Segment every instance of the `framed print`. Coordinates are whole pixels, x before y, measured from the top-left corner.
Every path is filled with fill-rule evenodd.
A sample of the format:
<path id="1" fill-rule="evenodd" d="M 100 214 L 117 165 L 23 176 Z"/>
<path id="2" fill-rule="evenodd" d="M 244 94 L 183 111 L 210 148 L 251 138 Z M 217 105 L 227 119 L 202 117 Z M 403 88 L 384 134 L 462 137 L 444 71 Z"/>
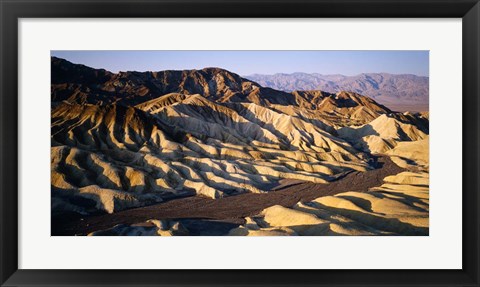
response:
<path id="1" fill-rule="evenodd" d="M 100 285 L 301 285 L 427 285 L 478 286 L 478 131 L 479 5 L 477 1 L 296 1 L 257 2 L 215 1 L 102 1 L 2 1 L 1 108 L 1 286 Z"/>

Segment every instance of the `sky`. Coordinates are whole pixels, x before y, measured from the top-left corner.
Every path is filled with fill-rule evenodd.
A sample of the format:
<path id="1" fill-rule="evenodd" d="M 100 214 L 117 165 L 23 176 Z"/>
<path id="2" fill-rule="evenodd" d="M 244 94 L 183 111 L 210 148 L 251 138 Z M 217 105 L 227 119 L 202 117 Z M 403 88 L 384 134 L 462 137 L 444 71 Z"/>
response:
<path id="1" fill-rule="evenodd" d="M 163 51 L 92 51 L 51 51 L 51 55 L 64 59 L 77 64 L 82 64 L 95 68 L 102 68 L 112 72 L 127 71 L 150 71 L 173 70 L 200 69 L 207 67 L 219 67 L 241 75 L 287 73 L 301 72 L 308 73 L 317 73 L 326 75 L 339 74 L 350 76 L 366 73 L 378 73 L 383 72 L 395 74 L 412 74 L 420 76 L 429 76 L 429 51 L 423 51 L 293 51 Z"/>

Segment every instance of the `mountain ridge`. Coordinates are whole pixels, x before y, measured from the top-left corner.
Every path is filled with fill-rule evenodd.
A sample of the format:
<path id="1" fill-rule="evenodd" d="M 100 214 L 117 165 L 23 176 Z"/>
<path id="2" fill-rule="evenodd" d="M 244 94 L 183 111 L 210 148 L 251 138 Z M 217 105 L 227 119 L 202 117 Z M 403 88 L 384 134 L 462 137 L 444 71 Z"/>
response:
<path id="1" fill-rule="evenodd" d="M 213 102 L 220 103 L 248 102 L 267 107 L 276 106 L 290 106 L 312 111 L 317 114 L 322 113 L 339 116 L 343 119 L 347 115 L 354 121 L 362 124 L 382 114 L 391 113 L 390 109 L 370 98 L 356 93 L 341 92 L 337 93 L 330 93 L 322 91 L 296 91 L 290 93 L 260 86 L 256 81 L 251 81 L 229 71 L 219 68 L 205 68 L 201 70 L 190 70 L 174 71 L 170 70 L 154 72 L 126 72 L 112 73 L 102 69 L 98 70 L 82 65 L 75 64 L 63 59 L 52 57 L 51 65 L 52 71 L 52 103 L 66 101 L 71 103 L 110 104 L 115 103 L 130 106 L 141 104 L 168 94 L 199 94 Z"/>

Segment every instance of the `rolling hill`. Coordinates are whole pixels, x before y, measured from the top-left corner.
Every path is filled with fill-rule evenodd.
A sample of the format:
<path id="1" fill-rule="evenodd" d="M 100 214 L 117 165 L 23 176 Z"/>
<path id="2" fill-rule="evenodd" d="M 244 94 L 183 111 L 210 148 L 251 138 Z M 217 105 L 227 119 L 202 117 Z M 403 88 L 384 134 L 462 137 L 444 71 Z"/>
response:
<path id="1" fill-rule="evenodd" d="M 228 226 L 223 235 L 276 235 L 283 233 L 290 235 L 385 235 L 396 234 L 415 235 L 428 233 L 428 190 L 422 189 L 413 196 L 407 191 L 419 176 L 428 182 L 428 114 L 394 112 L 389 107 L 356 92 L 311 90 L 305 91 L 279 91 L 220 68 L 207 68 L 199 70 L 113 73 L 51 57 L 51 174 L 53 231 L 62 234 L 76 234 L 76 230 L 94 230 L 93 234 L 196 235 L 198 226 Z M 297 228 L 297 224 L 315 224 L 311 228 Z M 408 222 L 385 227 L 396 220 Z M 197 215 L 188 218 L 188 211 Z M 65 222 L 71 216 L 74 220 Z"/>

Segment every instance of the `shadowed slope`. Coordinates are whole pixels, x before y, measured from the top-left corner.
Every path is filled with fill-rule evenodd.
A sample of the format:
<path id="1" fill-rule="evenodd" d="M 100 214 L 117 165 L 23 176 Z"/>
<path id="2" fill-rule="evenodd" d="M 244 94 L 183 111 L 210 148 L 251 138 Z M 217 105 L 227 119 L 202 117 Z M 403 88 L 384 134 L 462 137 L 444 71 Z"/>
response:
<path id="1" fill-rule="evenodd" d="M 368 167 L 363 154 L 359 153 L 346 142 L 334 137 L 308 122 L 275 113 L 267 108 L 263 108 L 264 117 L 274 117 L 278 118 L 267 128 L 242 116 L 234 109 L 211 102 L 200 96 L 191 95 L 180 98 L 180 102 L 163 104 L 164 98 L 160 99 L 159 109 L 151 110 L 150 114 L 136 108 L 118 105 L 80 105 L 63 103 L 52 109 L 52 185 L 54 208 L 58 212 L 68 210 L 83 213 L 102 211 L 112 213 L 126 208 L 159 202 L 166 199 L 197 194 L 213 198 L 248 192 L 263 193 L 268 187 L 282 179 L 288 179 L 324 183 L 335 178 L 345 172 L 353 170 L 366 171 Z M 82 204 L 84 198 L 92 203 Z M 281 138 L 270 131 L 278 134 L 285 133 Z"/>
<path id="2" fill-rule="evenodd" d="M 333 94 L 317 91 L 299 91 L 288 93 L 262 87 L 235 74 L 219 68 L 179 71 L 110 73 L 52 57 L 51 173 L 53 229 L 55 234 L 92 231 L 97 235 L 337 235 L 401 234 L 415 235 L 428 233 L 428 114 L 394 113 L 371 99 L 354 93 L 340 92 Z M 74 218 L 81 216 L 90 221 L 64 225 L 72 213 Z M 382 158 L 378 164 L 373 153 L 390 154 L 391 158 Z M 401 171 L 403 167 L 409 171 L 391 177 Z M 212 233 L 205 234 L 202 228 L 208 228 Z"/>
<path id="3" fill-rule="evenodd" d="M 357 148 L 366 152 L 373 153 L 384 153 L 392 149 L 400 143 L 403 142 L 417 141 L 425 139 L 429 135 L 414 125 L 407 122 L 415 123 L 414 117 L 406 117 L 381 115 L 369 123 L 361 126 L 344 127 L 337 130 L 339 137 L 343 138 L 352 143 Z"/>
<path id="4" fill-rule="evenodd" d="M 178 94 L 189 95 L 198 94 L 216 103 L 252 103 L 267 107 L 274 105 L 285 107 L 290 106 L 313 111 L 318 116 L 328 115 L 333 123 L 338 122 L 344 125 L 340 118 L 347 118 L 357 123 L 365 123 L 382 114 L 392 112 L 387 108 L 377 103 L 371 99 L 354 93 L 339 92 L 335 94 L 318 91 L 297 91 L 290 93 L 263 87 L 234 73 L 218 68 L 207 68 L 200 70 L 191 70 L 175 71 L 171 70 L 155 72 L 120 72 L 116 74 L 103 70 L 97 70 L 81 65 L 74 64 L 62 59 L 52 57 L 51 63 L 52 73 L 52 103 L 67 101 L 71 103 L 109 104 L 114 103 L 130 106 L 141 104 L 165 95 L 170 94 L 165 100 L 179 98 Z M 162 104 L 157 101 L 156 105 Z"/>
<path id="5" fill-rule="evenodd" d="M 145 221 L 149 219 L 192 218 L 223 219 L 229 219 L 235 222 L 242 222 L 242 218 L 258 214 L 265 208 L 276 205 L 291 207 L 298 202 L 308 202 L 318 197 L 337 194 L 346 190 L 359 191 L 367 191 L 369 188 L 382 185 L 384 176 L 400 173 L 403 169 L 394 164 L 388 157 L 379 159 L 380 168 L 366 172 L 352 172 L 339 179 L 328 184 L 318 184 L 303 182 L 299 182 L 277 187 L 273 191 L 262 194 L 254 194 L 248 193 L 214 200 L 203 197 L 194 197 L 172 200 L 162 204 L 128 210 L 109 215 L 104 215 L 84 218 L 83 220 L 62 226 L 59 230 L 68 230 L 67 234 L 86 234 L 92 231 L 109 228 L 117 224 L 131 224 Z"/>

